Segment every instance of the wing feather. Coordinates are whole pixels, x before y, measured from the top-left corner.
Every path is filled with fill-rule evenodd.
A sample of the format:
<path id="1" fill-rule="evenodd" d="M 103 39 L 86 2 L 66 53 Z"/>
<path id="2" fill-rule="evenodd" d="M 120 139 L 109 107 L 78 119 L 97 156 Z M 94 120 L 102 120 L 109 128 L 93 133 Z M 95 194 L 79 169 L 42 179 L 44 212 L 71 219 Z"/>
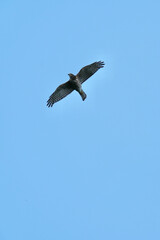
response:
<path id="1" fill-rule="evenodd" d="M 90 77 L 101 68 L 105 67 L 104 66 L 104 62 L 100 61 L 96 62 L 95 62 L 82 68 L 77 75 L 78 78 L 81 83 L 81 84 L 85 81 Z"/>
<path id="2" fill-rule="evenodd" d="M 54 106 L 53 105 L 53 104 L 62 99 L 72 92 L 74 90 L 71 86 L 70 81 L 68 81 L 65 83 L 60 85 L 52 94 L 49 98 L 47 102 L 47 106 L 50 107 Z"/>

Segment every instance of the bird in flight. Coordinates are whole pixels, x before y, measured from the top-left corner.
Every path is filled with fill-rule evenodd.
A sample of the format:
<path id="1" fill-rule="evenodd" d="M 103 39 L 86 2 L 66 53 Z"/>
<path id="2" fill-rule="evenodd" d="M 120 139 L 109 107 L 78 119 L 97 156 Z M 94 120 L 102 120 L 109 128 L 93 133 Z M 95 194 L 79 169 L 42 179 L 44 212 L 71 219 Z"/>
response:
<path id="1" fill-rule="evenodd" d="M 85 100 L 87 96 L 85 92 L 83 91 L 82 87 L 82 83 L 84 82 L 100 69 L 104 67 L 104 62 L 100 61 L 98 61 L 84 67 L 79 71 L 77 75 L 75 75 L 71 73 L 68 74 L 70 78 L 68 81 L 58 87 L 57 88 L 48 99 L 47 104 L 48 107 L 52 107 L 53 105 L 53 104 L 62 99 L 75 90 L 79 93 L 82 98 L 83 102 Z"/>

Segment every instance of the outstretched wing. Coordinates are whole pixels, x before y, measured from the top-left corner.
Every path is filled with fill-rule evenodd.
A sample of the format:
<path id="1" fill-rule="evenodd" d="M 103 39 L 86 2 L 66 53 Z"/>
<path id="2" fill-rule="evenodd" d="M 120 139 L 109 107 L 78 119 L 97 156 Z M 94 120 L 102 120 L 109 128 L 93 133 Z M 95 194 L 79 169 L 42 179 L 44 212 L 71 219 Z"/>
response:
<path id="1" fill-rule="evenodd" d="M 62 99 L 72 92 L 74 90 L 71 86 L 70 81 L 67 81 L 67 82 L 59 86 L 52 94 L 49 98 L 47 102 L 47 106 L 50 107 L 54 106 L 53 105 L 53 104 Z"/>
<path id="2" fill-rule="evenodd" d="M 90 77 L 101 68 L 104 67 L 104 62 L 100 61 L 96 62 L 95 62 L 82 68 L 77 75 L 77 77 L 81 83 L 81 84 L 85 81 Z"/>

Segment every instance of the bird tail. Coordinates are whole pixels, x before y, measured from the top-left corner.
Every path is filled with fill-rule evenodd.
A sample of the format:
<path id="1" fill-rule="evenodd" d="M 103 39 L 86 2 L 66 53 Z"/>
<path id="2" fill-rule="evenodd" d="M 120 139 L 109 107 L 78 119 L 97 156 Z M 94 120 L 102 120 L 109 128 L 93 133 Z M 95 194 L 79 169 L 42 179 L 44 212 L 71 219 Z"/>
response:
<path id="1" fill-rule="evenodd" d="M 82 89 L 80 93 L 80 94 L 82 98 L 83 102 L 85 100 L 87 96 L 86 94 Z"/>

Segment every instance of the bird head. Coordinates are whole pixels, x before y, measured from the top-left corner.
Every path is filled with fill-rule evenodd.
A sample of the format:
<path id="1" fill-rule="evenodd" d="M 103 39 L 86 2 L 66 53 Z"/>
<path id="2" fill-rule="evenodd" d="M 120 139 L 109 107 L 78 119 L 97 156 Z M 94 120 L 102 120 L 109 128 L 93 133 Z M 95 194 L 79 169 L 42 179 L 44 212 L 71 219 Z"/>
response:
<path id="1" fill-rule="evenodd" d="M 70 79 L 75 79 L 75 75 L 74 75 L 71 73 L 67 74 L 69 75 Z"/>

